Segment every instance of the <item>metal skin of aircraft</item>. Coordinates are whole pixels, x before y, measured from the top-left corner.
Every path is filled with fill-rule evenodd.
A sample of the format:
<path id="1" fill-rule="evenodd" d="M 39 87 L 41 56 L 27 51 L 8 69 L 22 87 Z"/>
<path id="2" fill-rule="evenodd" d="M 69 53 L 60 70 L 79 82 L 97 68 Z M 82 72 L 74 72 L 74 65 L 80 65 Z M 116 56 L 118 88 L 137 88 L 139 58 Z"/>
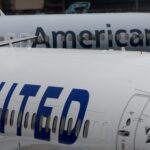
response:
<path id="1" fill-rule="evenodd" d="M 81 50 L 47 49 L 36 49 L 0 48 L 0 68 L 1 72 L 0 79 L 0 129 L 0 150 L 14 150 L 18 149 L 27 150 L 31 149 L 54 150 L 109 150 L 150 150 L 150 86 L 149 82 L 150 72 L 150 54 L 146 52 L 116 51 L 103 51 L 93 50 L 85 51 Z"/>
<path id="2" fill-rule="evenodd" d="M 38 38 L 33 41 L 30 40 L 26 42 L 22 42 L 19 44 L 15 44 L 15 46 L 22 47 L 36 47 L 59 48 L 71 48 L 76 49 L 74 48 L 95 49 L 115 49 L 120 50 L 122 46 L 129 50 L 142 50 L 149 51 L 150 47 L 150 24 L 149 20 L 150 14 L 148 13 L 107 13 L 103 14 L 73 14 L 51 15 L 40 15 L 8 16 L 1 16 L 0 19 L 1 24 L 0 25 L 1 30 L 0 33 L 0 40 L 3 41 L 14 38 L 14 39 L 36 35 Z"/>

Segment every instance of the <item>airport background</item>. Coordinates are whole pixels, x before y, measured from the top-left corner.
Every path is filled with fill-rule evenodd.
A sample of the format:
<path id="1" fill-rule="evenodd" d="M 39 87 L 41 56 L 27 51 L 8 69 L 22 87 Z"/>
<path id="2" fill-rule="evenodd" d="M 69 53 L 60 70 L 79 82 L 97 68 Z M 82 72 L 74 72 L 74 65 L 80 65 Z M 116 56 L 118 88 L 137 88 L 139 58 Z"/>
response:
<path id="1" fill-rule="evenodd" d="M 0 0 L 0 8 L 7 14 L 30 14 L 39 13 L 56 14 L 60 14 L 65 13 L 65 11 L 71 4 L 77 2 L 81 2 L 78 0 L 79 1 L 75 0 Z M 80 0 L 83 2 L 90 2 L 91 5 L 89 11 L 88 9 L 88 13 L 109 12 L 150 12 L 150 0 Z"/>

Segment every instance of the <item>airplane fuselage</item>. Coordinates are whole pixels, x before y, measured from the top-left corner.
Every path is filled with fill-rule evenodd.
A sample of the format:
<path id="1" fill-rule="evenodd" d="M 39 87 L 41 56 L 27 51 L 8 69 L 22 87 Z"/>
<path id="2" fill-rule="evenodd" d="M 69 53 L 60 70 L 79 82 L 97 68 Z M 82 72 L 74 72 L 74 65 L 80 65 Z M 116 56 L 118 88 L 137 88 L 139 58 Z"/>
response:
<path id="1" fill-rule="evenodd" d="M 97 150 L 101 149 L 106 150 L 149 150 L 150 146 L 150 87 L 149 83 L 150 71 L 150 53 L 132 52 L 98 51 L 63 50 L 29 49 L 6 49 L 0 49 L 0 68 L 1 72 L 0 79 L 0 110 L 1 114 L 0 125 L 0 134 L 9 137 L 20 137 L 17 141 L 22 145 L 26 140 L 24 139 L 30 139 L 29 143 L 31 144 L 35 142 L 44 144 L 48 147 L 54 146 L 60 149 L 92 149 Z"/>
<path id="2" fill-rule="evenodd" d="M 23 42 L 19 44 L 16 44 L 16 46 L 21 47 L 36 47 L 59 48 L 69 48 L 100 49 L 115 49 L 120 50 L 123 46 L 128 50 L 140 50 L 149 51 L 150 45 L 150 30 L 149 13 L 115 13 L 117 14 L 112 13 L 108 14 L 82 14 L 60 15 L 50 15 L 12 16 L 1 16 L 0 21 L 1 19 L 1 23 L 0 40 L 6 40 L 14 38 L 18 38 L 27 36 L 31 36 L 35 35 L 39 37 L 34 41 Z"/>

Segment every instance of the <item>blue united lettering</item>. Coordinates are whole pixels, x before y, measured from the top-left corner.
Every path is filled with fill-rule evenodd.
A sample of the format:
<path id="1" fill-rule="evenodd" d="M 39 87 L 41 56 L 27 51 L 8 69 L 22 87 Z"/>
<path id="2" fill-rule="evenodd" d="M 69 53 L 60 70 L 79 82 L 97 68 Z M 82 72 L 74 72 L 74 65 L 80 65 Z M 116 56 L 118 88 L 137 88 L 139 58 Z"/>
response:
<path id="1" fill-rule="evenodd" d="M 21 100 L 21 105 L 17 107 L 16 113 L 17 112 L 21 113 L 21 119 L 18 113 L 17 118 L 18 116 L 20 121 L 19 125 L 19 127 L 17 123 L 16 134 L 18 136 L 22 136 L 23 119 L 26 106 L 28 103 L 28 101 L 32 101 L 33 96 L 34 100 L 40 98 L 40 103 L 39 101 L 37 102 L 38 106 L 37 112 L 34 113 L 36 113 L 36 117 L 34 131 L 34 138 L 40 140 L 51 141 L 51 130 L 50 128 L 47 132 L 46 127 L 39 130 L 40 126 L 40 118 L 42 114 L 44 118 L 48 118 L 51 114 L 54 108 L 56 107 L 50 106 L 45 106 L 45 105 L 47 101 L 51 101 L 51 99 L 55 99 L 58 104 L 60 100 L 59 98 L 60 96 L 63 92 L 64 87 L 48 86 L 45 91 L 42 95 L 42 97 L 37 97 L 38 92 L 39 92 L 42 87 L 42 85 L 24 84 L 20 90 L 19 95 L 17 96 L 23 97 L 19 100 Z M 81 127 L 85 116 L 88 105 L 89 99 L 89 93 L 86 89 L 81 89 L 73 88 L 65 101 L 61 115 L 59 118 L 61 123 L 62 118 L 67 118 L 69 110 L 71 105 L 74 101 L 79 103 L 80 106 L 76 122 L 74 127 L 71 131 L 70 135 L 67 134 L 67 131 L 64 130 L 62 133 L 58 132 L 58 143 L 67 144 L 71 144 L 75 143 L 78 137 L 76 136 L 75 129 L 77 125 L 77 120 L 79 120 L 80 118 L 81 123 Z M 8 110 L 10 102 L 11 102 L 13 94 L 15 93 L 16 88 L 21 86 L 18 86 L 18 83 L 13 83 L 7 93 L 2 100 L 4 101 L 4 103 L 2 107 L 2 112 L 0 120 L 0 133 L 4 133 L 5 135 L 5 115 L 7 110 Z M 7 83 L 5 82 L 1 82 L 0 85 L 0 95 L 2 90 L 4 90 L 4 88 Z"/>

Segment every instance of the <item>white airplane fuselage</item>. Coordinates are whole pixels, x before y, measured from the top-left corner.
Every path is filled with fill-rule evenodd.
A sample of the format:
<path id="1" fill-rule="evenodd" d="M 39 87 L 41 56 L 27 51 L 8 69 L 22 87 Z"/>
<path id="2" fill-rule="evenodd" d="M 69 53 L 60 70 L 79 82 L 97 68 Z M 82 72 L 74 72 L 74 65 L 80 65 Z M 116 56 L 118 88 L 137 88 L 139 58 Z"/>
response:
<path id="1" fill-rule="evenodd" d="M 146 13 L 108 13 L 104 14 L 76 14 L 54 15 L 35 15 L 13 16 L 1 16 L 0 19 L 1 23 L 0 26 L 1 29 L 0 34 L 0 40 L 6 40 L 14 38 L 21 38 L 21 37 L 37 35 L 39 37 L 34 42 L 30 42 L 30 41 L 18 44 L 15 46 L 22 47 L 36 47 L 59 48 L 69 48 L 100 49 L 116 49 L 120 50 L 122 46 L 129 50 L 140 50 L 149 51 L 150 45 L 150 24 L 149 17 L 150 19 L 150 14 Z"/>
<path id="2" fill-rule="evenodd" d="M 17 143 L 22 146 L 24 142 L 28 141 L 28 145 L 37 144 L 42 144 L 42 149 L 45 150 L 44 147 L 55 149 L 66 150 L 76 149 L 99 150 L 150 150 L 150 86 L 149 82 L 150 72 L 150 53 L 107 51 L 99 51 L 63 50 L 29 49 L 5 48 L 0 50 L 0 112 L 1 116 L 0 123 L 0 134 L 10 138 L 16 138 Z M 5 146 L 0 139 L 1 149 Z"/>

